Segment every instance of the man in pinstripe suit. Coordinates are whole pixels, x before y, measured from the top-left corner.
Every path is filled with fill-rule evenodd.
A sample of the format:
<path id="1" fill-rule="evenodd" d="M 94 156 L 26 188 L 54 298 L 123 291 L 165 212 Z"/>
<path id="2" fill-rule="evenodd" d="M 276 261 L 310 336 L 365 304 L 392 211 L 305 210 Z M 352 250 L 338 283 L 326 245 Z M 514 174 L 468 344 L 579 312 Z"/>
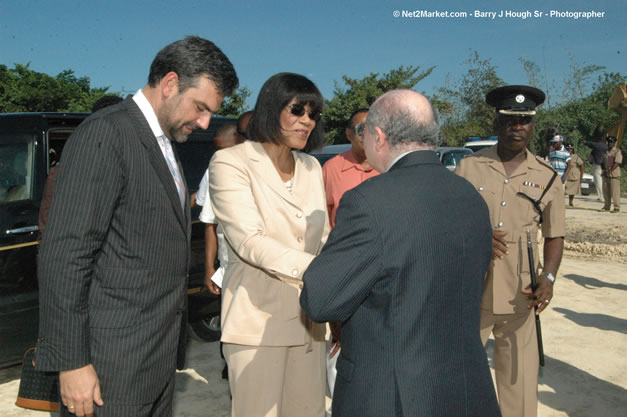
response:
<path id="1" fill-rule="evenodd" d="M 190 248 L 190 222 L 189 199 L 181 168 L 170 141 L 183 142 L 195 128 L 208 128 L 211 116 L 238 84 L 237 76 L 227 57 L 211 42 L 198 37 L 188 37 L 163 48 L 153 60 L 147 86 L 121 103 L 94 114 L 80 125 L 65 146 L 46 232 L 41 245 L 40 324 L 36 363 L 37 369 L 60 372 L 61 415 L 116 417 L 171 416 L 174 379 L 179 341 L 184 335 L 187 276 Z"/>
<path id="2" fill-rule="evenodd" d="M 434 151 L 439 133 L 437 118 L 429 102 L 424 96 L 409 90 L 394 90 L 383 95 L 372 104 L 366 120 L 364 147 L 368 160 L 381 175 L 371 178 L 344 194 L 337 211 L 336 225 L 320 255 L 315 258 L 304 275 L 301 305 L 314 321 L 342 321 L 342 348 L 338 361 L 332 412 L 334 417 L 449 416 L 481 417 L 500 416 L 486 356 L 479 334 L 479 307 L 484 279 L 492 253 L 491 229 L 487 205 L 471 185 L 442 166 Z"/>

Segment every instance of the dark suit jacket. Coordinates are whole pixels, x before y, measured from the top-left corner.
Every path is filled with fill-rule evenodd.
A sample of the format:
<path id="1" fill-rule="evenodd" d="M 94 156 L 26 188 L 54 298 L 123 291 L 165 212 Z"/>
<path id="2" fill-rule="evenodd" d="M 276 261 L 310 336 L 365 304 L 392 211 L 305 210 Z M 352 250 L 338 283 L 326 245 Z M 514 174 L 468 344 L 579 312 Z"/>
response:
<path id="1" fill-rule="evenodd" d="M 92 363 L 99 377 L 104 402 L 148 403 L 154 400 L 174 374 L 177 356 L 177 346 L 185 304 L 190 247 L 189 202 L 182 208 L 174 182 L 158 144 L 146 120 L 130 96 L 124 102 L 101 111 L 86 119 L 75 131 L 64 148 L 47 227 L 41 246 L 40 325 L 36 364 L 38 369 L 53 371 L 73 369 Z"/>
<path id="2" fill-rule="evenodd" d="M 314 321 L 342 321 L 342 349 L 338 360 L 332 412 L 334 417 L 449 416 L 471 416 L 484 417 L 500 415 L 484 349 L 480 339 L 479 324 L 482 287 L 492 252 L 491 231 L 488 210 L 482 198 L 469 183 L 448 171 L 432 151 L 417 151 L 404 156 L 386 173 L 368 180 L 345 194 L 340 203 L 335 227 L 321 253 L 310 265 L 304 276 L 304 287 L 300 300 L 302 306 Z"/>

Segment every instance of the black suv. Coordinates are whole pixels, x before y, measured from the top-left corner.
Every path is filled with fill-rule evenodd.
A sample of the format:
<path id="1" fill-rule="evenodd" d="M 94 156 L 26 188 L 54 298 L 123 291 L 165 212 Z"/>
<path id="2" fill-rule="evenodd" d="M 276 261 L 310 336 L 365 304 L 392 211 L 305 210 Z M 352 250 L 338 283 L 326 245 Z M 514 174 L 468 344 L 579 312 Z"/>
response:
<path id="1" fill-rule="evenodd" d="M 38 248 L 38 216 L 43 188 L 50 168 L 57 162 L 71 133 L 89 114 L 85 113 L 24 113 L 20 114 L 0 114 L 0 366 L 18 362 L 27 348 L 35 345 L 38 329 L 38 288 L 36 268 L 36 260 Z M 190 324 L 200 338 L 210 341 L 219 339 L 219 298 L 204 290 L 204 225 L 197 220 L 199 207 L 192 211 L 194 221 L 192 227 L 192 263 L 189 282 Z M 195 191 L 216 148 L 213 141 L 217 129 L 225 123 L 236 123 L 234 119 L 213 116 L 208 130 L 193 132 L 186 143 L 176 145 L 191 194 Z"/>

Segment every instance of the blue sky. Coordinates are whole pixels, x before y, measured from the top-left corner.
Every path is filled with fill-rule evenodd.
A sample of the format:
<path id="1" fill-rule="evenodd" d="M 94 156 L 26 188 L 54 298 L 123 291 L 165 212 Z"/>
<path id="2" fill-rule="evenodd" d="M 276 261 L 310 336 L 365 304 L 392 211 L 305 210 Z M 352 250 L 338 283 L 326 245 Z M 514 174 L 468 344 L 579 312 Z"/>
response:
<path id="1" fill-rule="evenodd" d="M 92 87 L 110 86 L 110 91 L 130 93 L 145 85 L 149 66 L 156 52 L 166 44 L 190 34 L 196 34 L 214 41 L 233 62 L 240 78 L 240 84 L 252 90 L 251 107 L 263 82 L 276 72 L 289 71 L 306 75 L 316 83 L 326 98 L 332 98 L 334 84 L 344 74 L 358 79 L 372 72 L 386 72 L 401 65 L 425 68 L 436 66 L 433 73 L 416 86 L 416 90 L 432 95 L 448 78 L 457 79 L 467 70 L 463 63 L 475 49 L 483 59 L 489 58 L 505 81 L 512 84 L 528 82 L 518 58 L 524 57 L 536 62 L 551 85 L 559 89 L 571 70 L 571 55 L 579 66 L 594 64 L 605 66 L 607 71 L 627 73 L 627 26 L 625 22 L 627 7 L 623 1 L 544 0 L 456 1 L 449 0 L 401 1 L 238 1 L 184 0 L 175 3 L 166 1 L 112 0 L 0 0 L 0 63 L 12 68 L 14 63 L 30 63 L 30 69 L 55 75 L 66 69 L 73 69 L 77 76 L 89 76 Z M 548 17 L 523 19 L 518 17 L 498 18 L 423 18 L 393 17 L 396 10 L 458 11 L 474 15 L 475 10 L 487 12 L 527 11 L 549 13 L 551 9 L 563 12 L 590 11 L 605 12 L 603 17 L 584 19 Z"/>

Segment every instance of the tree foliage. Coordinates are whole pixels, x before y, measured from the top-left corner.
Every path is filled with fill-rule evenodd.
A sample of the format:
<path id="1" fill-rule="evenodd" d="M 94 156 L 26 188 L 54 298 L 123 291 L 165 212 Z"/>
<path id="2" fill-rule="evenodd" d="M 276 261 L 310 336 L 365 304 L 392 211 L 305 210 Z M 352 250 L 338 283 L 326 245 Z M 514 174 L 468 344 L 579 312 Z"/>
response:
<path id="1" fill-rule="evenodd" d="M 367 108 L 374 102 L 377 97 L 386 92 L 395 89 L 412 89 L 433 71 L 434 67 L 421 71 L 419 66 L 401 66 L 380 76 L 379 73 L 372 73 L 360 79 L 351 78 L 347 75 L 341 76 L 346 88 L 336 81 L 334 88 L 334 97 L 326 102 L 323 117 L 323 121 L 327 135 L 326 143 L 346 143 L 344 132 L 347 120 L 354 111 L 360 108 Z"/>
<path id="2" fill-rule="evenodd" d="M 77 77 L 72 70 L 66 70 L 54 77 L 47 74 L 34 71 L 29 68 L 29 64 L 24 65 L 16 64 L 12 70 L 0 64 L 0 112 L 90 112 L 93 103 L 107 93 L 108 87 L 98 88 L 91 88 L 89 77 Z"/>
<path id="3" fill-rule="evenodd" d="M 489 59 L 481 59 L 477 51 L 473 51 L 466 61 L 467 71 L 459 80 L 453 81 L 447 80 L 446 85 L 438 89 L 432 101 L 441 114 L 442 136 L 443 144 L 450 146 L 462 146 L 469 136 L 492 136 L 492 126 L 494 118 L 494 109 L 485 103 L 485 96 L 487 92 L 505 83 L 498 75 L 496 69 Z"/>
<path id="4" fill-rule="evenodd" d="M 243 113 L 249 110 L 249 108 L 246 104 L 247 98 L 252 94 L 251 90 L 246 87 L 240 87 L 235 90 L 231 96 L 225 98 L 216 114 L 217 115 L 225 116 L 230 117 L 239 117 Z"/>
<path id="5" fill-rule="evenodd" d="M 540 109 L 536 118 L 536 127 L 534 137 L 530 146 L 532 152 L 542 155 L 548 154 L 548 142 L 552 136 L 559 134 L 564 136 L 566 142 L 574 145 L 576 153 L 585 158 L 589 153 L 589 149 L 585 146 L 584 142 L 593 138 L 605 135 L 606 131 L 618 121 L 619 117 L 617 113 L 607 107 L 608 100 L 617 85 L 625 82 L 625 76 L 617 73 L 602 73 L 592 88 L 592 93 L 576 99 L 570 99 L 565 103 L 550 109 Z M 567 81 L 566 85 L 571 85 Z"/>

